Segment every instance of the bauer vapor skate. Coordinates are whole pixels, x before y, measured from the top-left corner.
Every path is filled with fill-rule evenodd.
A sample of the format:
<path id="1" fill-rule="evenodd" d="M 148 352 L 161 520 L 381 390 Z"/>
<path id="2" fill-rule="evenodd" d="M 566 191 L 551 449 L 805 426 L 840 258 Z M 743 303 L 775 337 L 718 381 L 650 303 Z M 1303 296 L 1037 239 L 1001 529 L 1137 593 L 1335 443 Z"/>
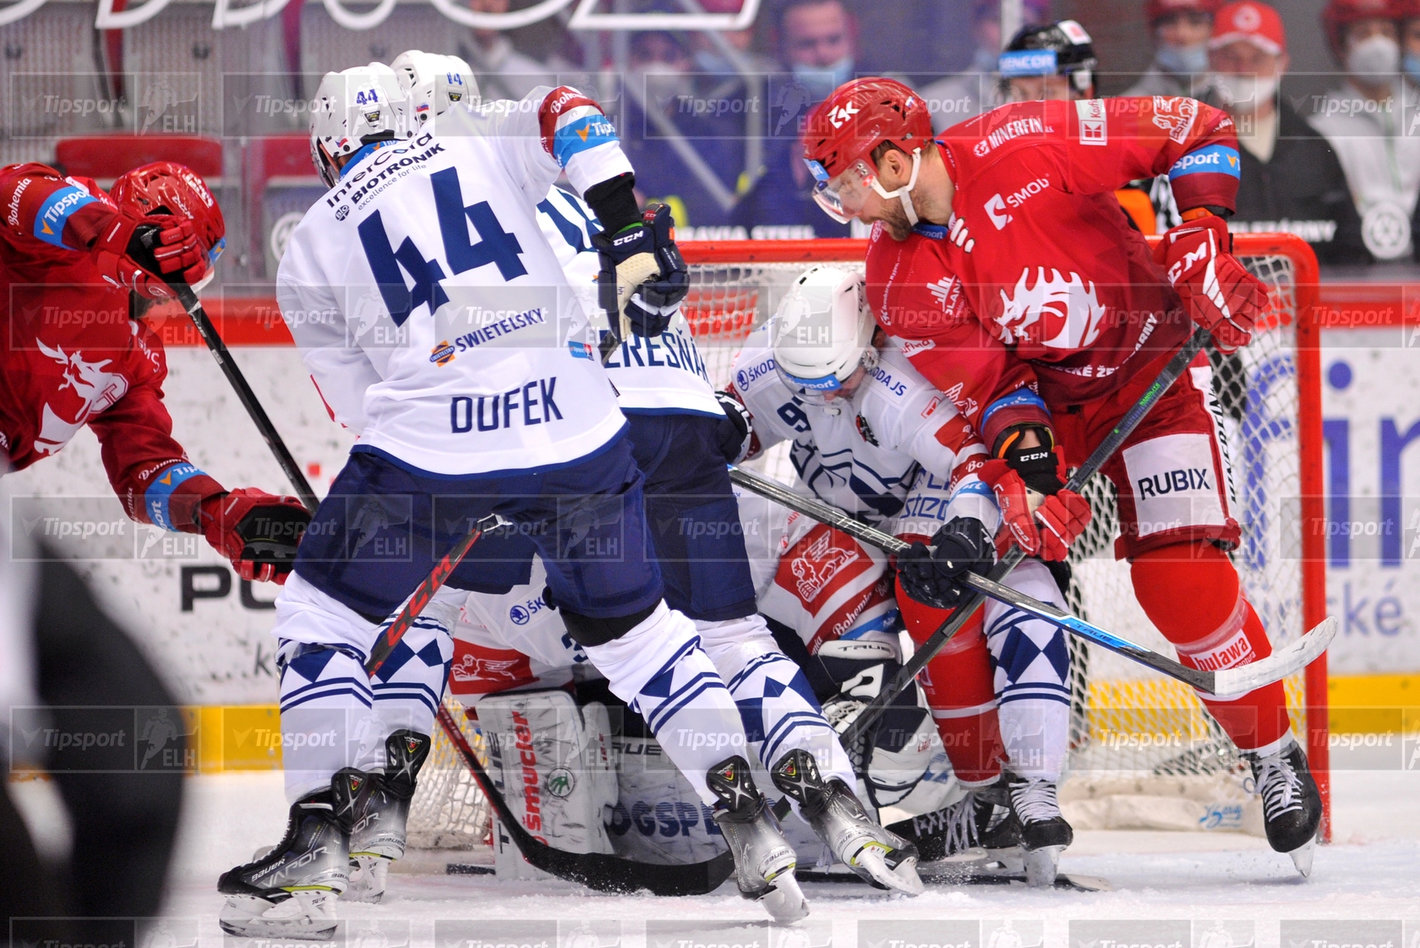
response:
<path id="1" fill-rule="evenodd" d="M 1243 754 L 1251 768 L 1256 792 L 1262 797 L 1264 824 L 1268 841 L 1273 850 L 1290 855 L 1300 874 L 1309 877 L 1312 867 L 1316 839 L 1322 812 L 1320 794 L 1310 771 L 1304 752 L 1294 738 L 1288 733 L 1277 751 L 1269 755 Z"/>
<path id="2" fill-rule="evenodd" d="M 218 919 L 224 932 L 243 937 L 327 939 L 336 931 L 335 901 L 348 884 L 349 870 L 348 835 L 355 814 L 362 806 L 370 784 L 368 774 L 349 767 L 333 775 L 330 789 L 307 797 L 290 806 L 287 833 L 275 847 L 255 860 L 227 871 L 219 878 L 219 892 L 229 897 Z"/>
<path id="3" fill-rule="evenodd" d="M 770 773 L 776 788 L 799 804 L 800 813 L 834 855 L 863 879 L 878 888 L 891 889 L 915 895 L 924 891 L 916 870 L 919 852 L 912 844 L 883 827 L 868 815 L 855 795 L 838 777 L 823 781 L 814 757 L 804 749 L 794 749 L 782 756 Z"/>
<path id="4" fill-rule="evenodd" d="M 364 805 L 355 815 L 349 842 L 350 866 L 349 883 L 341 898 L 346 901 L 378 903 L 384 895 L 390 863 L 404 855 L 408 815 L 418 773 L 430 751 L 430 736 L 403 728 L 390 734 L 385 741 L 386 761 L 384 774 L 371 775 L 370 786 Z"/>
<path id="5" fill-rule="evenodd" d="M 1059 855 L 1073 842 L 1073 830 L 1060 811 L 1057 796 L 1057 785 L 1054 781 L 1010 776 L 1008 780 L 1012 808 L 1019 826 L 1020 842 L 1028 886 L 1045 887 L 1053 886 L 1058 872 Z"/>
<path id="6" fill-rule="evenodd" d="M 785 839 L 768 802 L 753 781 L 748 762 L 737 754 L 711 767 L 707 774 L 707 784 L 718 801 L 712 813 L 729 846 L 736 868 L 736 883 L 743 897 L 760 902 L 776 922 L 787 923 L 806 917 L 809 909 L 794 873 L 797 863 L 794 850 Z"/>
<path id="7" fill-rule="evenodd" d="M 1012 814 L 1009 790 L 1003 778 L 989 785 L 968 789 L 963 797 L 945 807 L 891 824 L 886 828 L 916 844 L 922 864 L 954 858 L 964 860 L 984 860 L 999 864 L 1008 871 L 1017 872 L 1023 871 L 1020 855 L 1020 825 Z"/>

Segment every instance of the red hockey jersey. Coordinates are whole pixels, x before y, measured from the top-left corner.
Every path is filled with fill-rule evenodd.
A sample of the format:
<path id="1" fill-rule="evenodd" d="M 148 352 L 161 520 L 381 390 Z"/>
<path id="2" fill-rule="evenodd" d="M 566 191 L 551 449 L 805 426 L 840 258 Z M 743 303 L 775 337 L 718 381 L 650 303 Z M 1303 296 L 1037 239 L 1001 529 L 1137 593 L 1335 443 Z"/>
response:
<path id="1" fill-rule="evenodd" d="M 1233 208 L 1238 179 L 1235 130 L 1226 113 L 1188 98 L 1159 97 L 1016 103 L 1000 107 L 948 130 L 936 143 L 955 186 L 952 218 L 946 226 L 919 225 L 905 242 L 895 241 L 876 225 L 866 258 L 869 300 L 888 333 L 901 338 L 914 366 L 951 398 L 992 446 L 1009 426 L 1049 420 L 1036 399 L 997 400 L 1024 387 L 1037 391 L 1046 404 L 1058 409 L 1109 394 L 1187 338 L 1192 324 L 1140 234 L 1131 228 L 1112 191 L 1127 181 L 1169 173 L 1179 206 Z"/>
<path id="2" fill-rule="evenodd" d="M 116 211 L 106 195 L 90 179 L 68 178 L 41 163 L 0 167 L 0 306 L 4 306 L 5 330 L 0 343 L 0 445 L 15 470 L 61 450 L 81 427 L 90 426 L 99 439 L 107 476 L 130 518 L 195 533 L 196 506 L 201 498 L 223 491 L 219 483 L 187 462 L 183 447 L 172 437 L 172 420 L 161 400 L 167 362 L 160 341 L 141 320 L 130 319 L 129 292 L 102 281 L 87 252 L 100 228 Z"/>

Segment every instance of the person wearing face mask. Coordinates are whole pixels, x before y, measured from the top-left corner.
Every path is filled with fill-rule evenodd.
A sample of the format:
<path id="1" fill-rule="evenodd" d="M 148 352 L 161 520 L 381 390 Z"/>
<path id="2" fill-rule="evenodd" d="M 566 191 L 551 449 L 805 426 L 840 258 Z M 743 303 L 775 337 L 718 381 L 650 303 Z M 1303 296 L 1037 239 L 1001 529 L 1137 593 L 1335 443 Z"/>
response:
<path id="1" fill-rule="evenodd" d="M 1209 45 L 1209 90 L 1206 100 L 1227 110 L 1235 121 L 1239 140 L 1240 184 L 1236 211 L 1229 224 L 1232 232 L 1277 231 L 1296 233 L 1308 242 L 1322 264 L 1358 264 L 1372 261 L 1362 239 L 1360 219 L 1352 202 L 1340 163 L 1330 144 L 1278 92 L 1279 82 L 1289 66 L 1283 22 L 1279 13 L 1266 3 L 1244 0 L 1226 5 L 1217 12 Z"/>
<path id="2" fill-rule="evenodd" d="M 1145 12 L 1155 46 L 1155 55 L 1150 67 L 1123 95 L 1129 96 L 1162 95 L 1194 95 L 1196 78 L 1208 69 L 1208 54 L 1207 45 L 1214 14 L 1220 5 L 1219 0 L 1147 0 Z"/>
<path id="3" fill-rule="evenodd" d="M 742 166 L 743 114 L 732 109 L 707 109 L 702 106 L 723 101 L 697 95 L 693 62 L 682 32 L 658 31 L 635 32 L 630 39 L 622 124 L 628 131 L 621 145 L 637 170 L 637 189 L 644 201 L 659 201 L 670 205 L 676 222 L 681 227 L 725 226 L 735 187 L 734 176 Z"/>
<path id="4" fill-rule="evenodd" d="M 1402 6 L 1401 33 L 1402 64 L 1401 68 L 1404 76 L 1415 88 L 1420 89 L 1420 0 L 1404 0 Z"/>
<path id="5" fill-rule="evenodd" d="M 773 35 L 780 62 L 767 85 L 768 116 L 762 166 L 751 170 L 751 182 L 730 216 L 751 237 L 801 238 L 849 236 L 849 227 L 826 219 L 807 195 L 809 176 L 799 157 L 797 137 L 803 117 L 841 83 L 866 70 L 858 56 L 858 23 L 843 0 L 784 0 L 773 9 Z"/>
<path id="6" fill-rule="evenodd" d="M 1420 190 L 1420 118 L 1400 76 L 1401 56 L 1399 40 L 1401 5 L 1397 0 L 1329 0 L 1321 16 L 1333 54 L 1345 73 L 1343 85 L 1319 99 L 1311 122 L 1335 147 L 1362 221 L 1362 234 L 1366 247 L 1377 260 L 1394 260 L 1410 256 L 1415 246 L 1412 223 Z"/>
<path id="7" fill-rule="evenodd" d="M 557 73 L 571 68 L 567 61 L 555 56 L 541 62 L 516 48 L 506 29 L 474 28 L 457 43 L 454 52 L 472 67 L 486 98 L 519 100 L 534 88 L 541 85 L 558 85 Z M 469 0 L 468 5 L 473 13 L 499 15 L 508 13 L 511 0 Z"/>
<path id="8" fill-rule="evenodd" d="M 973 58 L 963 71 L 924 85 L 920 90 L 932 116 L 934 132 L 941 133 L 951 126 L 975 116 L 996 103 L 993 87 L 997 70 L 997 59 L 1003 40 L 1001 29 L 999 0 L 975 0 L 972 5 L 972 36 L 975 46 Z M 1026 25 L 1050 22 L 1049 3 L 1044 0 L 1024 0 L 1021 13 L 1023 21 Z"/>

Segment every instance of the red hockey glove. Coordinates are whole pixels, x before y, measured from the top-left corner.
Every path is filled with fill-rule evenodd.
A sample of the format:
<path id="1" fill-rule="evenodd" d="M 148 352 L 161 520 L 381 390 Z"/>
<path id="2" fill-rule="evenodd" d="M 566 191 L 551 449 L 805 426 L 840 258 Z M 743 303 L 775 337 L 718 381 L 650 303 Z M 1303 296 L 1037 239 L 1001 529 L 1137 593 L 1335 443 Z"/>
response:
<path id="1" fill-rule="evenodd" d="M 96 265 L 103 279 L 152 299 L 169 299 L 176 296 L 169 283 L 196 283 L 206 275 L 208 263 L 201 251 L 192 221 L 164 214 L 139 216 L 120 210 L 102 231 L 92 247 Z"/>
<path id="2" fill-rule="evenodd" d="M 1081 535 L 1092 519 L 1092 511 L 1085 497 L 1061 487 L 1048 494 L 1028 487 L 1020 472 L 1004 459 L 991 459 L 978 472 L 978 477 L 994 491 L 1008 536 L 1026 553 L 1050 561 L 1063 561 L 1067 558 L 1070 544 Z"/>
<path id="3" fill-rule="evenodd" d="M 273 581 L 283 584 L 292 568 L 298 544 L 310 520 L 310 514 L 297 498 L 286 496 L 277 496 L 252 488 L 244 488 L 206 498 L 199 507 L 199 525 L 208 542 L 231 561 L 240 577 L 249 581 Z"/>
<path id="4" fill-rule="evenodd" d="M 1225 221 L 1210 214 L 1181 224 L 1168 231 L 1155 250 L 1155 257 L 1165 268 L 1167 276 L 1193 321 L 1210 332 L 1218 349 L 1226 354 L 1250 342 L 1251 332 L 1267 301 L 1266 286 L 1250 273 L 1230 251 L 1231 242 Z"/>

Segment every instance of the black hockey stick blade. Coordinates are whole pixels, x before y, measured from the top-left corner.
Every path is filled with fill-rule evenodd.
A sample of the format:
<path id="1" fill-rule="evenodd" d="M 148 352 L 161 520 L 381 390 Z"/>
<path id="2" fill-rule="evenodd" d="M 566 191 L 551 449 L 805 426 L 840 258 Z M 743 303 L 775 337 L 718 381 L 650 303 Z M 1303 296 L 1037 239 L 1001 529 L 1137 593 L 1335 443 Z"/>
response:
<path id="1" fill-rule="evenodd" d="M 605 853 L 576 853 L 558 849 L 540 840 L 520 824 L 447 710 L 441 706 L 438 711 L 439 721 L 493 808 L 501 825 L 529 864 L 559 878 L 579 884 L 595 891 L 624 894 L 643 890 L 659 896 L 682 896 L 706 894 L 720 887 L 734 871 L 733 859 L 728 849 L 706 861 L 689 864 L 659 865 L 640 862 Z"/>
<path id="2" fill-rule="evenodd" d="M 982 885 L 1029 888 L 1025 873 L 1013 871 L 979 862 L 944 862 L 918 865 L 919 877 L 929 886 L 959 886 Z M 1053 889 L 1083 892 L 1112 891 L 1112 885 L 1098 877 L 1058 873 L 1053 883 Z M 835 883 L 864 883 L 861 878 L 841 866 L 830 869 L 797 869 L 795 875 L 800 882 Z"/>

